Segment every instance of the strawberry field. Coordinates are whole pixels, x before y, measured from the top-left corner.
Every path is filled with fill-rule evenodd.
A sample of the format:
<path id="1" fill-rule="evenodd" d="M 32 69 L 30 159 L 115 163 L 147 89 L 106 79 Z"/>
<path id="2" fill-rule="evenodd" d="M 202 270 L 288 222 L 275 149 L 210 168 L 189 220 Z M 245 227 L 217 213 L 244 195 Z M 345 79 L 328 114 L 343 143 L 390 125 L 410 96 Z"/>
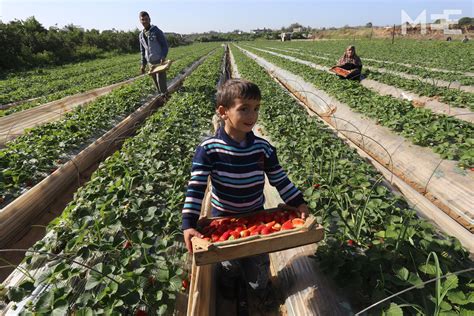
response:
<path id="1" fill-rule="evenodd" d="M 183 241 L 181 212 L 196 146 L 212 133 L 216 91 L 228 72 L 256 83 L 261 88 L 262 96 L 258 125 L 277 149 L 280 162 L 291 180 L 303 193 L 313 219 L 324 227 L 325 236 L 310 256 L 311 262 L 347 300 L 347 314 L 368 315 L 472 315 L 474 308 L 473 229 L 474 217 L 470 205 L 474 195 L 474 123 L 469 119 L 474 108 L 472 44 L 400 41 L 396 50 L 385 40 L 359 40 L 355 44 L 364 64 L 363 77 L 464 111 L 463 117 L 416 105 L 410 100 L 377 92 L 356 81 L 342 80 L 323 69 L 333 66 L 350 41 L 329 41 L 259 41 L 228 43 L 230 50 L 225 50 L 220 43 L 201 43 L 172 48 L 168 56 L 173 62 L 167 74 L 169 83 L 178 78 L 183 81 L 168 96 L 158 95 L 149 75 L 140 77 L 50 122 L 40 122 L 0 148 L 0 228 L 16 222 L 2 213 L 7 208 L 16 215 L 38 206 L 42 213 L 48 212 L 52 201 L 24 197 L 36 189 L 53 190 L 44 184 L 54 176 L 60 178 L 66 167 L 104 135 L 138 114 L 143 107 L 158 100 L 160 104 L 133 126 L 134 132 L 107 141 L 114 150 L 109 154 L 98 154 L 90 175 L 66 201 L 59 216 L 50 222 L 42 235 L 30 244 L 20 265 L 1 255 L 9 249 L 0 249 L 1 267 L 15 270 L 0 287 L 0 310 L 27 315 L 179 315 L 180 298 L 189 296 L 190 258 Z M 19 103 L 0 112 L 3 117 L 65 97 L 123 81 L 138 75 L 138 53 L 5 75 L 0 82 L 0 104 Z M 267 238 L 297 231 L 306 224 L 295 211 L 277 211 L 244 217 L 212 220 L 199 228 L 205 241 L 216 246 Z M 352 139 L 330 120 L 344 111 L 347 125 L 363 121 L 367 129 L 358 129 L 359 136 L 371 130 L 383 129 L 383 134 L 403 140 L 389 154 L 389 163 Z M 339 103 L 328 116 L 321 115 L 298 92 Z M 420 185 L 417 181 L 420 157 L 435 165 Z M 393 144 L 371 137 L 384 150 Z M 394 179 L 395 177 L 415 193 L 407 194 Z M 414 150 L 399 158 L 398 147 Z M 443 184 L 448 197 L 439 195 L 439 183 Z M 24 230 L 38 226 L 32 218 Z M 287 82 L 279 75 L 283 73 L 291 74 Z M 327 289 L 315 283 L 320 292 Z"/>

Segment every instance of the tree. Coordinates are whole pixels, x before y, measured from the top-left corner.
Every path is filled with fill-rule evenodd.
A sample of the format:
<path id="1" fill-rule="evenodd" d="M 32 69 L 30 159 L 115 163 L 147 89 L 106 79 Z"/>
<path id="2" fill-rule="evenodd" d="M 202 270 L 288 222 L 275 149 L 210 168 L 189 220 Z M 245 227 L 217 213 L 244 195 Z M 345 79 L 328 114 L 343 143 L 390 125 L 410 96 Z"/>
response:
<path id="1" fill-rule="evenodd" d="M 474 25 L 474 18 L 466 17 L 464 17 L 458 20 L 458 25 Z"/>
<path id="2" fill-rule="evenodd" d="M 373 26 L 372 22 L 368 22 L 366 25 L 366 28 L 372 28 Z"/>

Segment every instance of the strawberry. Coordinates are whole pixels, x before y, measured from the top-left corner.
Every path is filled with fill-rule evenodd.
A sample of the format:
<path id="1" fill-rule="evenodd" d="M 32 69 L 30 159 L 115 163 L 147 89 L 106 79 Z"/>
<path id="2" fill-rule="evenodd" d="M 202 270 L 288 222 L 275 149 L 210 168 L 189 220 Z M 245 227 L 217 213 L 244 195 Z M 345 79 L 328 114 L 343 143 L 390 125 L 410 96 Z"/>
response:
<path id="1" fill-rule="evenodd" d="M 279 223 L 277 223 L 271 228 L 275 231 L 280 231 L 282 227 L 283 226 Z"/>
<path id="2" fill-rule="evenodd" d="M 211 238 L 207 237 L 204 237 L 203 240 L 205 240 L 209 242 L 211 242 Z"/>
<path id="3" fill-rule="evenodd" d="M 140 309 L 137 309 L 135 313 L 135 316 L 146 316 L 149 314 L 145 311 Z"/>
<path id="4" fill-rule="evenodd" d="M 182 282 L 182 287 L 185 289 L 183 290 L 187 290 L 189 286 L 189 281 L 187 279 L 183 279 Z"/>
<path id="5" fill-rule="evenodd" d="M 219 237 L 220 238 L 219 234 L 212 234 L 211 237 L 212 242 L 216 242 L 219 241 Z"/>
<path id="6" fill-rule="evenodd" d="M 248 227 L 249 232 L 252 232 L 256 230 L 258 226 L 256 225 L 251 226 L 249 229 Z"/>
<path id="7" fill-rule="evenodd" d="M 156 283 L 156 278 L 153 276 L 149 276 L 148 281 L 148 283 L 152 286 L 154 286 Z"/>
<path id="8" fill-rule="evenodd" d="M 241 226 L 237 227 L 236 227 L 234 231 L 240 234 L 240 232 L 244 230 L 245 229 Z"/>
<path id="9" fill-rule="evenodd" d="M 286 221 L 284 224 L 283 224 L 281 229 L 284 230 L 289 230 L 294 228 L 294 226 L 291 220 Z"/>
<path id="10" fill-rule="evenodd" d="M 347 245 L 351 247 L 355 245 L 355 242 L 352 240 L 350 239 L 346 241 Z"/>
<path id="11" fill-rule="evenodd" d="M 229 240 L 234 240 L 240 238 L 240 233 L 235 231 L 231 231 L 230 234 Z"/>
<path id="12" fill-rule="evenodd" d="M 262 220 L 266 223 L 270 222 L 274 219 L 273 218 L 272 214 L 268 213 L 266 213 L 263 218 L 265 220 Z"/>
<path id="13" fill-rule="evenodd" d="M 272 221 L 271 221 L 264 225 L 267 227 L 273 227 L 276 223 L 276 221 L 274 220 Z"/>
<path id="14" fill-rule="evenodd" d="M 259 235 L 260 232 L 257 230 L 255 230 L 250 233 L 251 236 L 258 235 Z"/>
<path id="15" fill-rule="evenodd" d="M 261 234 L 263 235 L 267 235 L 272 233 L 273 231 L 271 227 L 265 227 L 261 230 Z"/>
<path id="16" fill-rule="evenodd" d="M 303 219 L 299 218 L 294 218 L 292 221 L 293 226 L 296 227 L 302 227 L 304 225 L 305 221 Z"/>
<path id="17" fill-rule="evenodd" d="M 262 224 L 258 226 L 257 229 L 257 230 L 260 234 L 261 232 L 264 228 L 266 228 L 265 224 Z"/>
<path id="18" fill-rule="evenodd" d="M 314 189 L 318 189 L 320 186 L 320 184 L 314 184 L 313 187 Z"/>
<path id="19" fill-rule="evenodd" d="M 132 247 L 132 242 L 130 240 L 126 240 L 123 244 L 123 249 L 128 249 Z"/>
<path id="20" fill-rule="evenodd" d="M 250 236 L 250 232 L 247 228 L 247 230 L 244 230 L 240 232 L 240 235 L 242 238 Z"/>
<path id="21" fill-rule="evenodd" d="M 227 232 L 223 233 L 219 239 L 219 241 L 226 241 L 230 236 L 231 231 L 225 231 Z"/>

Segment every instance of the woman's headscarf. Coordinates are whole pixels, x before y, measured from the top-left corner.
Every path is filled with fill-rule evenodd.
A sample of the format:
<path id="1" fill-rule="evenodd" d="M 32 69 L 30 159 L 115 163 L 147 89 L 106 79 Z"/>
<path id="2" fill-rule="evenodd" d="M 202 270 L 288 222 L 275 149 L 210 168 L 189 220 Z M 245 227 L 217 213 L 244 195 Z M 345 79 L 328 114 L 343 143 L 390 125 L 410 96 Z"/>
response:
<path id="1" fill-rule="evenodd" d="M 355 49 L 356 48 L 352 45 L 348 46 L 343 56 L 339 59 L 338 64 L 339 65 L 343 65 L 349 63 L 351 63 L 358 66 L 362 65 L 361 60 L 356 54 Z M 348 54 L 348 52 L 349 50 L 353 50 L 353 54 L 351 58 Z"/>

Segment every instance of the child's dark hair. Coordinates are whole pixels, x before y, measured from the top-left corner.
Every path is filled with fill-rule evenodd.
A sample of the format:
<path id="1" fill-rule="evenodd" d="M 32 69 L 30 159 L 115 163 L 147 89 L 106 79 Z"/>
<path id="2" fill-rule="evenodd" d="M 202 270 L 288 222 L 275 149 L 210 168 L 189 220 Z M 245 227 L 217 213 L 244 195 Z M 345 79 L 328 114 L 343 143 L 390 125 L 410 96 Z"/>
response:
<path id="1" fill-rule="evenodd" d="M 241 79 L 229 79 L 222 85 L 218 89 L 216 96 L 216 107 L 221 105 L 225 108 L 230 108 L 234 105 L 234 101 L 236 98 L 245 99 L 261 100 L 261 93 L 259 87 L 255 84 L 249 81 Z"/>
<path id="2" fill-rule="evenodd" d="M 139 17 L 149 17 L 149 16 L 148 12 L 144 11 L 142 11 L 139 13 Z"/>

